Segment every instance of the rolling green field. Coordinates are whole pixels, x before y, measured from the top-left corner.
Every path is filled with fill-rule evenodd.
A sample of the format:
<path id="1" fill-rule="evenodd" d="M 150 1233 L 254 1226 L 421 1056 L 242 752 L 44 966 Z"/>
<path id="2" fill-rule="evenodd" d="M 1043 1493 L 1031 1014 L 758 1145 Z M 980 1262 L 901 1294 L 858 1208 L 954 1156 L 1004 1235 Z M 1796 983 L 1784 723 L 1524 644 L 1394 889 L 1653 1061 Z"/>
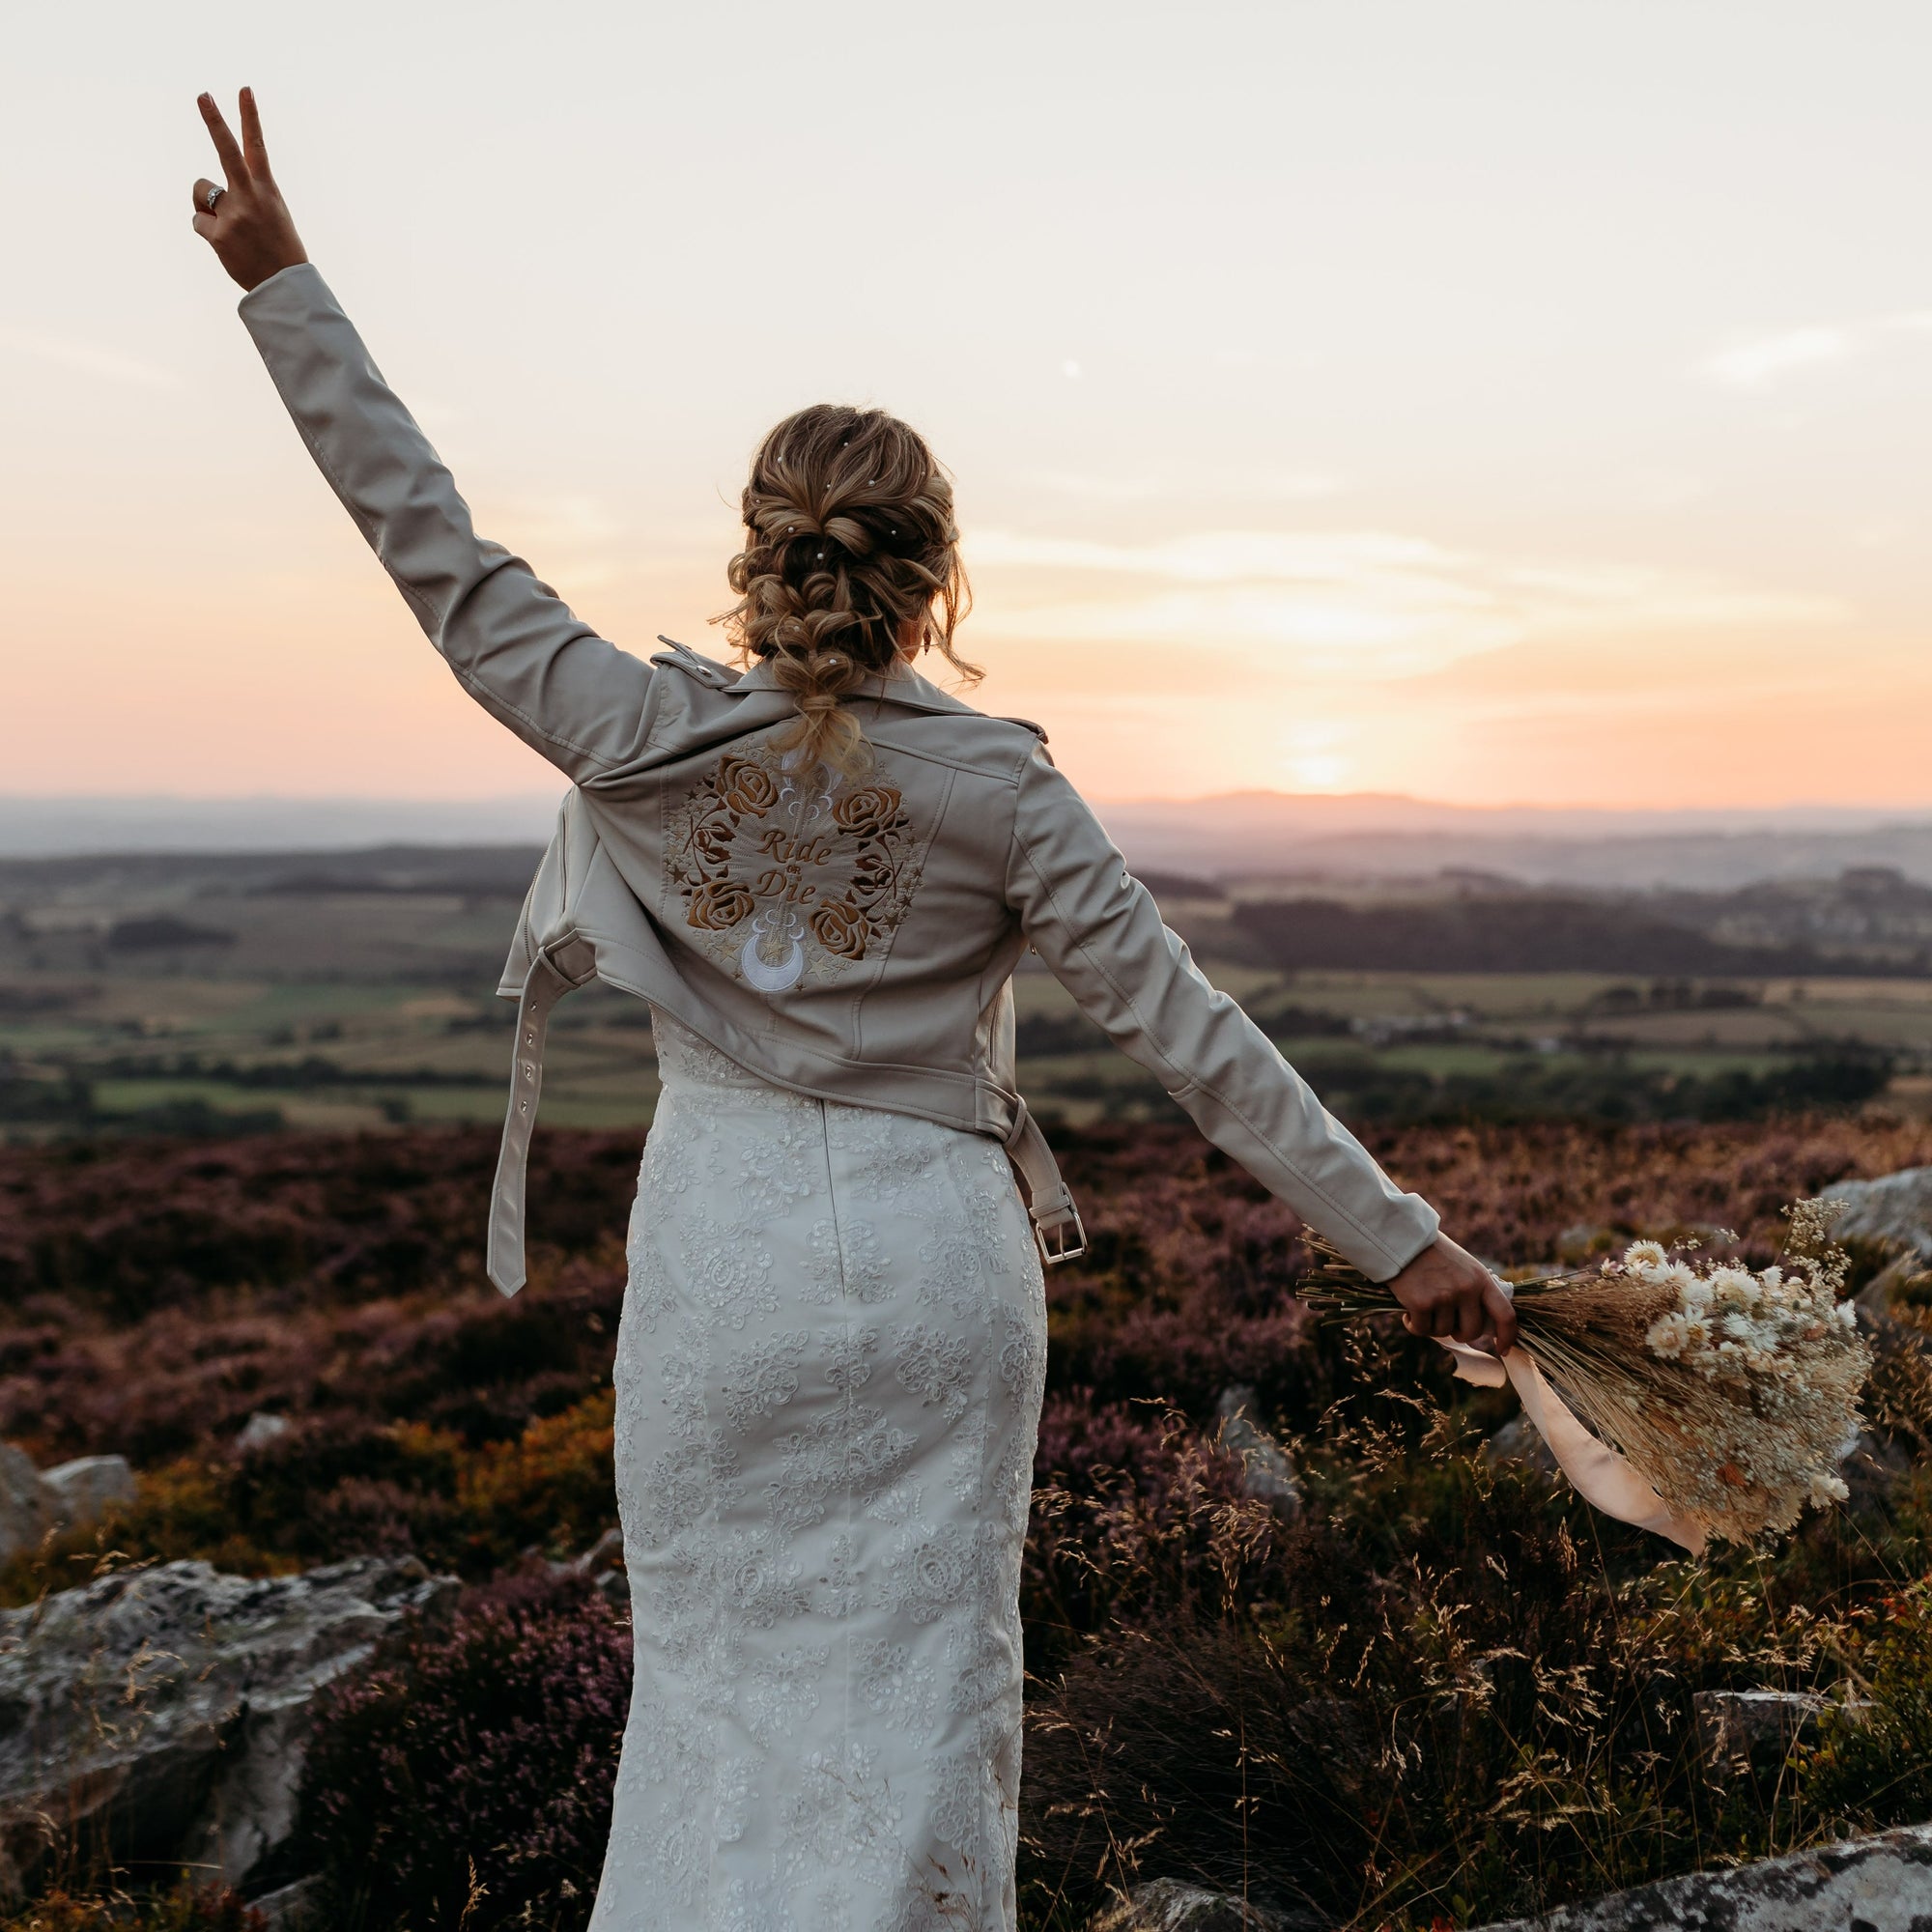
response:
<path id="1" fill-rule="evenodd" d="M 510 1006 L 491 994 L 517 908 L 509 896 L 440 892 L 222 892 L 202 884 L 191 896 L 39 905 L 0 923 L 0 1133 L 17 1142 L 86 1129 L 361 1128 L 497 1119 L 510 1057 Z M 1595 1106 L 1620 1083 L 1773 1079 L 1798 1056 L 1874 1048 L 1889 1057 L 1886 1107 L 1923 1113 L 1932 1097 L 1932 980 L 1869 979 L 1636 982 L 1611 975 L 1277 971 L 1211 956 L 1221 927 L 1202 926 L 1206 972 L 1238 1001 L 1347 1117 L 1413 1109 L 1438 1091 L 1487 1105 L 1583 1082 Z M 1170 1107 L 1156 1083 L 1088 1027 L 1060 984 L 1030 959 L 1015 980 L 1023 1085 L 1037 1108 L 1073 1122 L 1158 1116 Z M 554 1018 L 542 1112 L 554 1124 L 643 1127 L 660 1091 L 645 1010 L 625 997 L 595 990 L 570 996 Z"/>

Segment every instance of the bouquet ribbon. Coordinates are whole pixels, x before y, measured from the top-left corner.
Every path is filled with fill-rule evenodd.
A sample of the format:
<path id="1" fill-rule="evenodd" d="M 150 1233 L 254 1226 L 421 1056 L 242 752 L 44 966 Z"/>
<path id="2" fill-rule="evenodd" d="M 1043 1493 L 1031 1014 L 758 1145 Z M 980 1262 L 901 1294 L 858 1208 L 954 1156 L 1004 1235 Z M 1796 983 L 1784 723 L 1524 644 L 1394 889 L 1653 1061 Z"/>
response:
<path id="1" fill-rule="evenodd" d="M 1455 1359 L 1455 1376 L 1477 1385 L 1501 1387 L 1506 1381 L 1515 1386 L 1526 1413 L 1577 1492 L 1595 1507 L 1622 1520 L 1664 1536 L 1695 1555 L 1702 1555 L 1706 1535 L 1693 1520 L 1675 1515 L 1625 1458 L 1588 1432 L 1563 1402 L 1520 1345 L 1501 1358 L 1459 1342 L 1436 1338 Z"/>

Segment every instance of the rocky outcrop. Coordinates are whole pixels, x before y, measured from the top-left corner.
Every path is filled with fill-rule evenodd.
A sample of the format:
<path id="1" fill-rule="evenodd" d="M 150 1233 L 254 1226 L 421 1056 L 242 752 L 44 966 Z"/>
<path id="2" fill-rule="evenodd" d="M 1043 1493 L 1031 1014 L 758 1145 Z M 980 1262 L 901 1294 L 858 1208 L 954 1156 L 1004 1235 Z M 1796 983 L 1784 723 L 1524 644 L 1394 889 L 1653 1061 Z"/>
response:
<path id="1" fill-rule="evenodd" d="M 417 1559 L 361 1558 L 287 1578 L 252 1579 L 220 1574 L 204 1562 L 179 1562 L 108 1576 L 0 1615 L 0 1895 L 16 1895 L 51 1846 L 63 1842 L 127 1859 L 188 1862 L 244 1891 L 260 1891 L 298 1875 L 277 1865 L 293 1832 L 296 1794 L 318 1691 L 369 1662 L 406 1614 L 447 1603 L 457 1590 L 454 1579 L 432 1577 Z"/>
<path id="2" fill-rule="evenodd" d="M 1541 1434 L 1526 1413 L 1519 1413 L 1504 1424 L 1485 1442 L 1481 1453 L 1492 1468 L 1506 1463 L 1520 1463 L 1552 1476 L 1557 1470 L 1557 1462 Z"/>
<path id="3" fill-rule="evenodd" d="M 580 1575 L 589 1578 L 593 1588 L 609 1602 L 625 1608 L 630 1605 L 630 1592 L 625 1562 L 622 1528 L 614 1526 L 606 1530 L 588 1549 L 570 1561 L 551 1565 L 553 1572 Z"/>
<path id="4" fill-rule="evenodd" d="M 252 1455 L 281 1440 L 293 1433 L 294 1425 L 286 1416 L 270 1411 L 254 1411 L 232 1444 L 234 1454 L 241 1457 Z"/>
<path id="5" fill-rule="evenodd" d="M 1932 1824 L 1905 1828 L 1732 1869 L 1692 1874 L 1612 1894 L 1541 1917 L 1485 1928 L 1485 1932 L 1921 1932 L 1932 1923 Z"/>
<path id="6" fill-rule="evenodd" d="M 1090 1920 L 1086 1932 L 1300 1932 L 1303 1922 L 1238 1898 L 1169 1879 L 1160 1879 L 1135 1889 L 1124 1901 L 1102 1910 Z"/>
<path id="7" fill-rule="evenodd" d="M 51 1503 L 31 1458 L 12 1444 L 0 1443 L 0 1563 L 11 1561 L 19 1551 L 32 1548 L 52 1524 Z"/>
<path id="8" fill-rule="evenodd" d="M 31 1459 L 15 1445 L 0 1443 L 0 1564 L 36 1545 L 49 1530 L 91 1527 L 113 1506 L 130 1503 L 135 1495 L 135 1480 L 127 1461 L 116 1454 L 79 1458 L 43 1472 L 37 1470 Z"/>
<path id="9" fill-rule="evenodd" d="M 1903 1170 L 1875 1179 L 1841 1181 L 1826 1190 L 1826 1199 L 1843 1204 L 1843 1211 L 1834 1225 L 1833 1234 L 1842 1238 L 1859 1238 L 1893 1244 L 1915 1256 L 1920 1265 L 1932 1264 L 1932 1166 Z"/>
<path id="10" fill-rule="evenodd" d="M 125 1457 L 109 1454 L 78 1458 L 43 1472 L 40 1480 L 49 1496 L 55 1520 L 61 1528 L 87 1527 L 99 1520 L 110 1509 L 133 1503 L 137 1492 L 134 1477 Z"/>
<path id="11" fill-rule="evenodd" d="M 1899 1829 L 1735 1868 L 1691 1874 L 1611 1894 L 1538 1917 L 1490 1924 L 1479 1932 L 1927 1932 L 1932 1926 L 1932 1824 Z M 1313 1932 L 1330 1921 L 1256 1903 L 1169 1878 L 1136 1888 L 1124 1900 L 1103 1909 L 1089 1920 L 1086 1932 Z"/>
<path id="12" fill-rule="evenodd" d="M 1693 1716 L 1702 1753 L 1714 1769 L 1721 1770 L 1748 1762 L 1757 1752 L 1770 1748 L 1782 1755 L 1798 1741 L 1812 1734 L 1831 1704 L 1825 1696 L 1817 1692 L 1747 1690 L 1697 1692 L 1692 1697 Z"/>
<path id="13" fill-rule="evenodd" d="M 1219 1425 L 1217 1439 L 1221 1447 L 1240 1459 L 1244 1469 L 1242 1489 L 1247 1495 L 1264 1503 L 1285 1521 L 1299 1516 L 1303 1503 L 1302 1488 L 1291 1457 L 1274 1436 L 1251 1418 L 1256 1393 L 1249 1385 L 1236 1384 L 1222 1391 L 1218 1404 Z"/>

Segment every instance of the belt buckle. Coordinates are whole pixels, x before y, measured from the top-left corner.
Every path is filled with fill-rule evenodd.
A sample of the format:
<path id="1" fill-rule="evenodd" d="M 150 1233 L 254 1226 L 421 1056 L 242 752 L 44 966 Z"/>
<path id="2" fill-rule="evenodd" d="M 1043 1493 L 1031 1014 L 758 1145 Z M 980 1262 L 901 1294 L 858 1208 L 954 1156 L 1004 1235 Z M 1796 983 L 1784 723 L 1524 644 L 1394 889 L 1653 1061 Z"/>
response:
<path id="1" fill-rule="evenodd" d="M 1077 1206 L 1069 1202 L 1065 1210 L 1071 1221 L 1070 1241 L 1066 1237 L 1067 1232 L 1065 1220 L 1057 1222 L 1054 1234 L 1050 1237 L 1047 1229 L 1035 1222 L 1034 1232 L 1044 1264 L 1049 1266 L 1084 1256 L 1088 1251 L 1088 1243 Z"/>

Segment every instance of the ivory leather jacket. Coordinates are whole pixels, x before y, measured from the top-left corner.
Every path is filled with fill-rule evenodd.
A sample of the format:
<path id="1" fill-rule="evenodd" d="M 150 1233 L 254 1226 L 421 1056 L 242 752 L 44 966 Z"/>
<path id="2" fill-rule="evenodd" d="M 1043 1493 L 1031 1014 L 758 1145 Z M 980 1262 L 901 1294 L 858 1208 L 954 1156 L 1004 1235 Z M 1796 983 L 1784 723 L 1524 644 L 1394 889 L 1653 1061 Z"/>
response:
<path id="1" fill-rule="evenodd" d="M 1424 1201 L 1396 1187 L 1233 1001 L 1208 983 L 1046 749 L 1037 725 L 982 715 L 908 670 L 874 680 L 852 698 L 874 757 L 863 776 L 841 783 L 779 755 L 771 743 L 795 711 L 760 665 L 742 675 L 674 643 L 646 662 L 597 637 L 519 557 L 478 536 L 448 471 L 382 376 L 318 270 L 306 264 L 284 270 L 243 297 L 240 311 L 311 454 L 464 688 L 572 781 L 498 990 L 521 1001 L 511 1101 L 492 1212 L 489 1272 L 506 1294 L 523 1284 L 523 1174 L 541 1077 L 544 1021 L 559 993 L 594 979 L 649 1000 L 754 1074 L 803 1094 L 914 1115 L 999 1139 L 1026 1182 L 1037 1232 L 1049 1261 L 1080 1246 L 1078 1214 L 1014 1084 L 1013 970 L 1030 945 L 1121 1049 L 1153 1073 L 1208 1136 L 1373 1277 L 1387 1279 L 1431 1242 L 1438 1218 Z"/>

